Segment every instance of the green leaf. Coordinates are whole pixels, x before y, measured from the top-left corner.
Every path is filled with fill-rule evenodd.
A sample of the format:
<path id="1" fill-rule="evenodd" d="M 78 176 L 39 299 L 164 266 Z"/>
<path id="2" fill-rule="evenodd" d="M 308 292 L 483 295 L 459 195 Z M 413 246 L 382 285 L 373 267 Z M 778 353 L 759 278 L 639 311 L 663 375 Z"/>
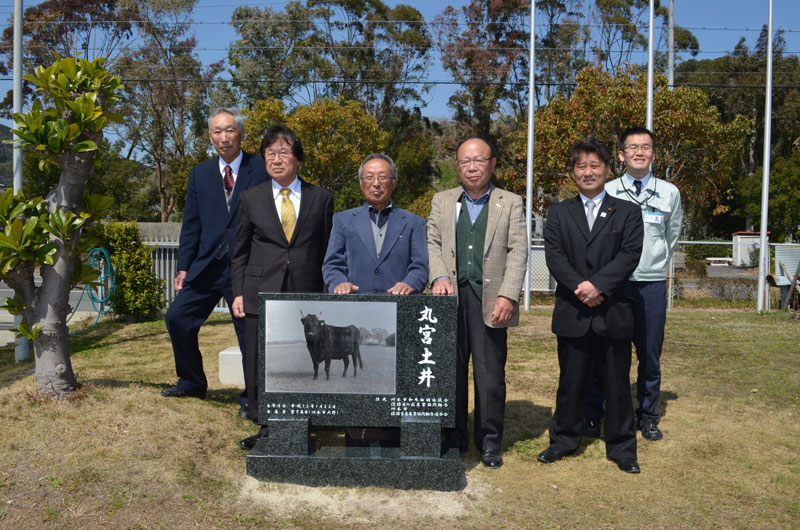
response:
<path id="1" fill-rule="evenodd" d="M 84 152 L 93 151 L 97 150 L 97 146 L 95 142 L 90 140 L 88 140 L 72 144 L 69 147 L 71 151 L 80 152 Z"/>

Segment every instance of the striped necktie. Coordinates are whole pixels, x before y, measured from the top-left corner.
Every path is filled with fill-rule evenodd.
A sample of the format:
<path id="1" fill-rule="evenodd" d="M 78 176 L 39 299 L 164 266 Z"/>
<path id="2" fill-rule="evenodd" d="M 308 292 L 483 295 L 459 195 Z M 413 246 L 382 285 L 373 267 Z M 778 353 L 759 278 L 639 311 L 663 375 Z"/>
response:
<path id="1" fill-rule="evenodd" d="M 288 188 L 283 188 L 279 191 L 283 196 L 281 204 L 281 222 L 287 241 L 291 241 L 296 222 L 294 206 L 289 197 L 291 190 Z"/>
<path id="2" fill-rule="evenodd" d="M 596 205 L 593 200 L 589 200 L 586 202 L 587 210 L 587 220 L 590 231 L 593 226 L 595 219 L 595 213 Z"/>

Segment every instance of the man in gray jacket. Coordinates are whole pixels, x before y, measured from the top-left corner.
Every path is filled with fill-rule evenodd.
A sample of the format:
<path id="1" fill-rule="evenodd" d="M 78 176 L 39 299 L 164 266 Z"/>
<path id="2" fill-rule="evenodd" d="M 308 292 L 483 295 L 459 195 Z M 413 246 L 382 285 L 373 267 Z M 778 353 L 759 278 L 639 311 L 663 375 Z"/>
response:
<path id="1" fill-rule="evenodd" d="M 681 229 L 682 213 L 680 194 L 678 187 L 651 174 L 651 166 L 654 159 L 654 135 L 644 127 L 632 127 L 623 132 L 620 138 L 619 160 L 626 164 L 626 174 L 606 184 L 606 192 L 612 197 L 633 202 L 640 206 L 645 227 L 642 254 L 638 265 L 629 280 L 634 298 L 634 341 L 638 362 L 637 394 L 639 405 L 636 411 L 637 427 L 647 441 L 661 440 L 664 436 L 658 426 L 659 415 L 656 410 L 661 384 L 660 358 L 662 349 L 666 319 L 666 282 L 670 261 L 676 246 Z M 584 436 L 599 437 L 603 413 L 603 392 L 596 378 L 590 377 L 585 394 Z"/>

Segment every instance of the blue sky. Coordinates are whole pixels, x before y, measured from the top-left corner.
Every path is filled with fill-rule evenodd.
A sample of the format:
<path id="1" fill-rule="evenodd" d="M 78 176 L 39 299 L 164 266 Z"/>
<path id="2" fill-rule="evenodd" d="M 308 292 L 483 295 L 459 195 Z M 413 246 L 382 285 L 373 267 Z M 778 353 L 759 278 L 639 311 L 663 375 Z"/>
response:
<path id="1" fill-rule="evenodd" d="M 754 45 L 762 26 L 768 19 L 768 0 L 675 0 L 675 23 L 691 30 L 699 40 L 701 49 L 698 59 L 716 57 L 732 50 L 741 36 L 746 37 L 749 47 Z M 195 27 L 199 43 L 201 60 L 208 63 L 227 58 L 227 45 L 235 39 L 235 33 L 227 23 L 234 9 L 240 5 L 259 6 L 269 5 L 274 9 L 281 9 L 285 2 L 264 0 L 235 0 L 228 2 L 217 0 L 199 0 L 195 9 L 194 21 L 203 22 Z M 800 0 L 773 0 L 773 27 L 785 29 L 786 49 L 789 53 L 800 54 Z M 430 117 L 449 116 L 447 100 L 456 88 L 452 85 L 437 85 L 425 96 L 426 108 L 424 113 Z M 429 22 L 448 5 L 459 6 L 465 4 L 463 0 L 454 1 L 384 0 L 389 5 L 404 3 L 415 6 Z M 0 8 L 0 19 L 4 22 L 3 27 L 10 23 L 13 1 L 7 0 Z M 430 80 L 449 80 L 449 76 L 436 64 L 430 72 Z M 5 93 L 11 86 L 11 81 L 0 81 L 0 92 Z M 28 7 L 39 2 L 24 2 Z"/>

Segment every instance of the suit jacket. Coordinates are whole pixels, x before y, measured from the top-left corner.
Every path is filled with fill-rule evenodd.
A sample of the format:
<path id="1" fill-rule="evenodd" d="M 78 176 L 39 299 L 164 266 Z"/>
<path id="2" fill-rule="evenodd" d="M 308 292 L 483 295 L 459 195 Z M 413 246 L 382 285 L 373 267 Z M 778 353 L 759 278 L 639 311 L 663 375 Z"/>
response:
<path id="1" fill-rule="evenodd" d="M 323 266 L 323 278 L 331 293 L 340 283 L 349 281 L 359 287 L 359 293 L 384 293 L 398 282 L 406 282 L 417 294 L 424 290 L 428 277 L 428 259 L 425 222 L 422 218 L 405 210 L 393 207 L 388 221 L 379 259 L 377 256 L 368 204 L 338 213 L 333 217 L 333 228 Z"/>
<path id="2" fill-rule="evenodd" d="M 546 263 L 550 272 L 557 280 L 556 299 L 552 320 L 552 331 L 560 337 L 583 337 L 590 329 L 599 335 L 614 339 L 627 339 L 633 336 L 633 301 L 628 288 L 628 279 L 638 263 L 642 249 L 643 223 L 639 206 L 606 194 L 597 214 L 592 230 L 588 226 L 583 203 L 579 196 L 551 206 L 548 211 L 544 234 Z M 590 281 L 604 296 L 605 300 L 597 307 L 591 308 L 580 301 L 573 292 L 585 280 Z"/>
<path id="3" fill-rule="evenodd" d="M 258 314 L 258 292 L 281 292 L 287 279 L 293 292 L 324 292 L 321 268 L 331 230 L 333 211 L 333 197 L 329 191 L 301 180 L 301 196 L 299 210 L 291 242 L 286 239 L 275 204 L 271 180 L 244 192 L 240 200 L 240 213 L 235 250 L 231 265 L 233 296 L 244 296 L 244 309 L 246 313 Z"/>
<path id="4" fill-rule="evenodd" d="M 482 310 L 484 323 L 493 328 L 491 316 L 497 296 L 509 297 L 514 303 L 514 313 L 507 326 L 518 326 L 518 302 L 527 266 L 528 245 L 521 196 L 494 187 L 484 208 L 489 208 L 484 246 Z M 429 261 L 429 277 L 431 282 L 443 276 L 449 278 L 457 294 L 456 247 L 456 224 L 461 205 L 462 186 L 434 194 L 432 207 L 427 226 L 427 234 Z"/>
<path id="5" fill-rule="evenodd" d="M 243 152 L 243 156 L 230 202 L 230 209 L 227 208 L 223 180 L 219 170 L 219 158 L 215 157 L 194 167 L 191 173 L 189 180 L 178 249 L 177 270 L 187 270 L 185 281 L 190 282 L 195 278 L 222 252 L 226 252 L 229 261 L 235 249 L 239 199 L 243 191 L 266 181 L 267 177 L 264 160 L 256 155 L 251 155 Z"/>

